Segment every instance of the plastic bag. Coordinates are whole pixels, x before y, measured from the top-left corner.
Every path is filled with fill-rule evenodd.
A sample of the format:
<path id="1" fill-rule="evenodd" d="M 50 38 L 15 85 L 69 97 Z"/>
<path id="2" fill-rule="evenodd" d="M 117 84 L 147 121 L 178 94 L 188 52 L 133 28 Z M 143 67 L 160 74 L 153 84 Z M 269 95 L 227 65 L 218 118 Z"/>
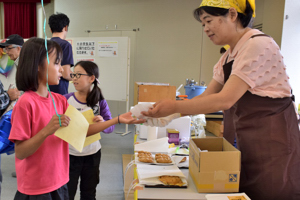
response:
<path id="1" fill-rule="evenodd" d="M 195 136 L 199 138 L 205 138 L 206 136 L 204 126 L 206 126 L 206 119 L 204 114 L 200 114 L 198 115 L 194 115 L 191 117 L 192 123 L 193 127 L 194 125 Z"/>
<path id="2" fill-rule="evenodd" d="M 8 140 L 9 134 L 10 134 L 11 126 L 11 118 L 12 110 L 9 111 L 3 114 L 0 120 L 0 154 L 5 153 L 9 155 L 14 153 L 14 143 Z"/>

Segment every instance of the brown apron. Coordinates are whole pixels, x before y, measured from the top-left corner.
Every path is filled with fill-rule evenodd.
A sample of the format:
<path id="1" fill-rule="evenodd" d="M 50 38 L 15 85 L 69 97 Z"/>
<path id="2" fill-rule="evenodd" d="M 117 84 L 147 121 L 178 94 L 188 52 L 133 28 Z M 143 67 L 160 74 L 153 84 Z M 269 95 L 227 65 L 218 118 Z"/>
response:
<path id="1" fill-rule="evenodd" d="M 229 122 L 232 129 L 235 130 L 238 148 L 241 152 L 241 165 L 240 188 L 240 192 L 244 192 L 253 200 L 300 200 L 300 134 L 297 119 L 295 112 L 294 106 L 290 97 L 284 98 L 277 98 L 261 97 L 253 94 L 247 91 L 236 103 L 233 107 L 226 111 L 224 121 L 224 130 L 228 119 L 234 120 Z M 233 61 L 223 65 L 224 75 L 224 82 L 227 81 L 231 73 Z M 234 138 L 234 131 L 231 137 L 228 131 L 227 131 L 229 137 Z"/>
<path id="2" fill-rule="evenodd" d="M 233 145 L 234 145 L 234 141 L 236 136 L 236 131 L 234 122 L 233 117 L 235 113 L 235 105 L 230 108 L 231 109 L 225 110 L 224 109 L 223 126 L 224 124 L 223 136 L 225 139 Z M 226 82 L 230 76 L 233 63 L 233 61 L 227 63 L 227 58 L 224 66 L 223 64 L 224 78 L 224 82 Z"/>

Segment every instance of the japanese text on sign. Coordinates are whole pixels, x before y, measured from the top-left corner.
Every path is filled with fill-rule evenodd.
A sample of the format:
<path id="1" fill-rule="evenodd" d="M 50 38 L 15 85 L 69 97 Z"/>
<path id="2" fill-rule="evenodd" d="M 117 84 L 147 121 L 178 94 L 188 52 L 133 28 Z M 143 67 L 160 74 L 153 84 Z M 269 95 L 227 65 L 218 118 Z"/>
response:
<path id="1" fill-rule="evenodd" d="M 98 55 L 101 57 L 117 57 L 118 55 L 118 42 L 116 41 L 102 41 L 98 42 Z"/>
<path id="2" fill-rule="evenodd" d="M 76 43 L 76 55 L 81 56 L 94 56 L 95 52 L 95 42 L 89 41 L 81 41 Z"/>

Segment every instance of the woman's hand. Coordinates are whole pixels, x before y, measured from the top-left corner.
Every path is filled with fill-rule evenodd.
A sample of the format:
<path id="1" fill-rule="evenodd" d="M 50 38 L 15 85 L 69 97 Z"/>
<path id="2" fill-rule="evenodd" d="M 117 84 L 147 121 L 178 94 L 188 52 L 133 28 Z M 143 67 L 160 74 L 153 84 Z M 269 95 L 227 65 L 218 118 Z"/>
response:
<path id="1" fill-rule="evenodd" d="M 121 114 L 119 117 L 119 121 L 120 123 L 131 124 L 136 124 L 143 123 L 147 120 L 143 119 L 139 119 L 135 118 L 132 117 L 132 113 L 130 112 L 126 112 L 128 113 Z"/>
<path id="2" fill-rule="evenodd" d="M 60 128 L 59 117 L 57 115 L 53 115 L 53 116 L 50 121 L 46 126 L 45 129 L 47 130 L 48 134 L 47 134 L 48 136 L 51 135 Z M 69 125 L 70 119 L 67 115 L 62 114 L 60 115 L 61 125 L 63 127 L 65 127 Z"/>
<path id="3" fill-rule="evenodd" d="M 96 115 L 98 116 L 94 116 L 93 121 L 93 122 L 97 122 L 95 123 L 100 122 L 104 122 L 104 120 L 102 116 L 100 115 Z"/>
<path id="4" fill-rule="evenodd" d="M 176 112 L 176 101 L 174 100 L 161 100 L 153 105 L 153 108 L 151 108 L 146 112 L 142 112 L 143 115 L 149 117 L 157 118 L 160 117 L 164 117 L 172 114 Z"/>

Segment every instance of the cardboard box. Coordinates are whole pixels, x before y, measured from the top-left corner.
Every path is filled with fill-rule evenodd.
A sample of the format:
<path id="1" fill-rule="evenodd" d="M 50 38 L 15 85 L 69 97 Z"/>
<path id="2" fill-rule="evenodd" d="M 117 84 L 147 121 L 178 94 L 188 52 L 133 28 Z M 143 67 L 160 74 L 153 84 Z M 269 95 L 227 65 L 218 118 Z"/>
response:
<path id="1" fill-rule="evenodd" d="M 157 83 L 139 82 L 135 82 L 134 89 L 134 105 L 138 104 L 138 102 L 156 102 L 163 99 L 168 99 L 175 100 L 176 98 L 176 86 L 171 86 L 167 83 Z"/>
<path id="2" fill-rule="evenodd" d="M 223 137 L 223 128 L 222 121 L 206 121 L 206 125 L 205 129 L 209 132 L 214 134 L 215 136 L 219 137 Z"/>
<path id="3" fill-rule="evenodd" d="M 240 171 L 241 165 L 241 153 L 227 141 L 223 138 L 213 137 L 215 138 L 196 138 L 190 140 L 189 151 L 189 172 L 194 182 L 198 192 L 203 193 L 207 193 L 238 192 L 239 190 Z M 208 150 L 208 152 L 203 152 L 199 150 L 199 148 L 202 150 Z"/>

